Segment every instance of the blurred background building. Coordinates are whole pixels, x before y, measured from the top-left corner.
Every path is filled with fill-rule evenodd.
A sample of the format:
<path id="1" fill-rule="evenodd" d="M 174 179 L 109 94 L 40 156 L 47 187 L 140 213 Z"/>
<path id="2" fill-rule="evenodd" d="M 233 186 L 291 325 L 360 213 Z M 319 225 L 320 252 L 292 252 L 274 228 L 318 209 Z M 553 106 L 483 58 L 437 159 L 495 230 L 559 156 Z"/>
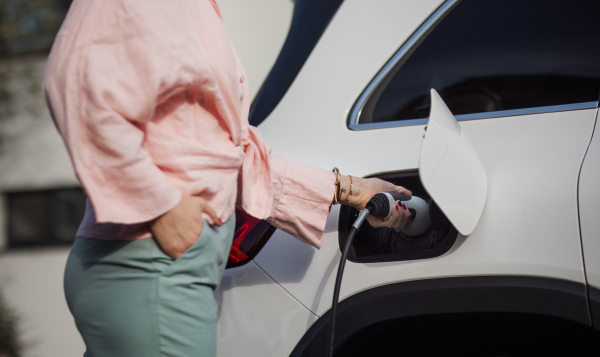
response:
<path id="1" fill-rule="evenodd" d="M 83 355 L 84 346 L 66 306 L 62 289 L 62 275 L 69 248 L 82 215 L 85 196 L 76 179 L 65 147 L 55 128 L 46 106 L 42 83 L 46 60 L 55 35 L 70 5 L 71 0 L 0 0 L 0 292 L 20 317 L 21 334 L 25 356 L 62 357 Z M 291 21 L 294 3 L 290 0 L 217 0 L 229 35 L 245 67 L 249 83 L 251 97 L 255 96 L 274 62 L 286 36 Z"/>

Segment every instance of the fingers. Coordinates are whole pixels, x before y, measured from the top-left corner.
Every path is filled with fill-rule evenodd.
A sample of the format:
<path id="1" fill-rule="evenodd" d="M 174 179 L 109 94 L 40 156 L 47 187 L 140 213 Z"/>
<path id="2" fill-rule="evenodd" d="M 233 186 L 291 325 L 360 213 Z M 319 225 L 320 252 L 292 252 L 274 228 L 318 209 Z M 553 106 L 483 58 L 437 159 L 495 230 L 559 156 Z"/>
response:
<path id="1" fill-rule="evenodd" d="M 213 222 L 214 226 L 220 226 L 224 223 L 217 215 L 212 207 L 203 199 L 199 197 L 187 196 L 183 196 L 181 201 L 173 208 L 155 220 L 150 224 L 150 228 L 159 245 L 167 255 L 174 259 L 178 258 L 198 240 L 201 235 L 203 230 L 204 218 L 202 213 L 205 213 Z"/>
<path id="2" fill-rule="evenodd" d="M 370 216 L 367 216 L 367 220 L 372 227 L 377 228 L 384 226 L 382 225 L 381 224 L 382 220 L 372 215 L 368 215 Z"/>
<path id="3" fill-rule="evenodd" d="M 202 211 L 208 215 L 211 219 L 213 223 L 212 225 L 217 226 L 221 226 L 223 223 L 221 219 L 210 205 L 204 201 L 203 208 L 202 206 Z"/>
<path id="4" fill-rule="evenodd" d="M 389 218 L 383 220 L 370 215 L 367 217 L 367 221 L 375 228 L 380 228 L 382 227 L 394 229 L 397 233 L 401 231 L 410 225 L 411 221 L 411 215 L 409 211 L 406 206 L 398 201 L 397 200 L 395 204 L 392 208 L 392 213 Z"/>
<path id="5" fill-rule="evenodd" d="M 398 193 L 407 195 L 411 195 L 412 197 L 412 191 L 409 190 L 401 186 L 395 186 L 396 190 L 395 192 Z"/>
<path id="6" fill-rule="evenodd" d="M 394 227 L 395 231 L 398 232 L 402 231 L 404 229 L 409 226 L 412 220 L 412 216 L 406 205 L 402 203 L 400 208 L 399 209 L 399 216 L 397 224 Z"/>
<path id="7" fill-rule="evenodd" d="M 404 187 L 395 185 L 389 182 L 385 181 L 382 180 L 381 191 L 388 192 L 403 194 L 408 195 L 412 195 L 412 192 Z"/>

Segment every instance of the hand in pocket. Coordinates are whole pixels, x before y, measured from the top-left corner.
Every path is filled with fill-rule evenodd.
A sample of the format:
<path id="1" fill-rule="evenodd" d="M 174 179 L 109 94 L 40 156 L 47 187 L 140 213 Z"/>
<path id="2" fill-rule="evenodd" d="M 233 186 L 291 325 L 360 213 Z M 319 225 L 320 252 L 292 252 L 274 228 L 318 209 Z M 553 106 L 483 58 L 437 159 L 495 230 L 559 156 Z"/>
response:
<path id="1" fill-rule="evenodd" d="M 212 220 L 215 226 L 221 226 L 222 222 L 207 201 L 199 197 L 183 195 L 181 200 L 177 205 L 155 220 L 149 225 L 154 236 L 162 250 L 173 259 L 177 259 L 199 239 L 203 229 L 203 217 L 202 213 L 206 213 Z"/>

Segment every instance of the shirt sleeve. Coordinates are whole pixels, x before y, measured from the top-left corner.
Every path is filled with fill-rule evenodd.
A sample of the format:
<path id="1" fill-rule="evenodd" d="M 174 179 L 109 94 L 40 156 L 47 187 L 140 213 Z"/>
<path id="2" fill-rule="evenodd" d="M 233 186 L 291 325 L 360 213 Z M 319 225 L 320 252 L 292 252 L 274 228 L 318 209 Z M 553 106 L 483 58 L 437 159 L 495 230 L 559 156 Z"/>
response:
<path id="1" fill-rule="evenodd" d="M 98 223 L 105 222 L 129 224 L 149 221 L 167 211 L 179 202 L 182 194 L 171 183 L 144 148 L 145 125 L 160 114 L 156 112 L 161 103 L 196 80 L 203 67 L 201 53 L 190 54 L 189 36 L 174 8 L 155 0 L 142 6 L 129 5 L 125 2 L 103 6 L 100 2 L 80 2 L 74 3 L 53 46 L 46 71 L 45 86 L 48 103 L 54 119 L 71 155 L 76 173 L 93 205 Z M 169 33 L 162 29 L 173 29 Z"/>
<path id="2" fill-rule="evenodd" d="M 336 178 L 334 173 L 311 165 L 290 161 L 286 161 L 279 156 L 271 155 L 270 146 L 264 142 L 258 129 L 250 126 L 249 133 L 250 142 L 246 146 L 246 159 L 243 163 L 240 174 L 238 200 L 238 205 L 247 212 L 259 218 L 266 218 L 274 226 L 288 233 L 307 244 L 320 248 L 328 215 L 331 207 L 335 189 L 334 183 Z M 268 189 L 261 189 L 261 178 L 270 178 Z M 264 211 L 265 204 L 269 209 Z"/>
<path id="3" fill-rule="evenodd" d="M 273 208 L 267 220 L 274 226 L 292 235 L 302 241 L 317 248 L 321 246 L 326 222 L 331 206 L 335 189 L 335 174 L 311 165 L 284 160 L 277 156 L 270 156 L 270 162 L 274 193 Z"/>

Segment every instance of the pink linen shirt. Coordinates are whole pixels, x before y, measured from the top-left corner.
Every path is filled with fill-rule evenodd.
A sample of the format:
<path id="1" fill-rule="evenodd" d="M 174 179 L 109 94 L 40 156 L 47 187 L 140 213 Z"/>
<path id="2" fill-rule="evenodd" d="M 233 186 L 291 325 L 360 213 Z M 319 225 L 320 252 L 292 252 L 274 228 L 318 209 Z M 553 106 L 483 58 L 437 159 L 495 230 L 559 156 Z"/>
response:
<path id="1" fill-rule="evenodd" d="M 50 111 L 71 155 L 76 173 L 89 198 L 84 218 L 77 235 L 91 238 L 132 240 L 151 236 L 148 223 L 175 206 L 184 194 L 200 196 L 207 200 L 223 221 L 233 214 L 235 206 L 258 218 L 267 219 L 275 226 L 316 247 L 320 247 L 325 223 L 334 193 L 335 174 L 309 165 L 285 161 L 279 157 L 270 155 L 271 151 L 258 130 L 248 124 L 249 97 L 243 69 L 226 33 L 215 0 L 74 0 L 52 48 L 46 69 L 45 88 Z"/>

